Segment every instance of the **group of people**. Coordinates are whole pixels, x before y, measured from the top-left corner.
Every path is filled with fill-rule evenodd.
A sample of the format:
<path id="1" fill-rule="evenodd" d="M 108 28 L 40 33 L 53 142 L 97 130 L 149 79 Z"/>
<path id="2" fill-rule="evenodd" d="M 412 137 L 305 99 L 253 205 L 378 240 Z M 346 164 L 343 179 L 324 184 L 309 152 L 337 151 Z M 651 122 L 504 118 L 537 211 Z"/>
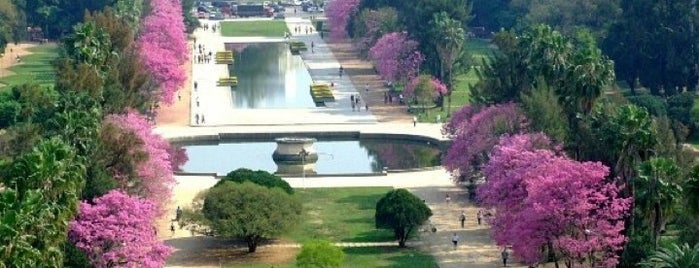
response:
<path id="1" fill-rule="evenodd" d="M 211 29 L 214 34 L 216 32 L 218 27 L 215 23 L 210 26 L 208 23 L 206 23 L 201 26 L 204 30 L 208 30 Z"/>
<path id="2" fill-rule="evenodd" d="M 356 111 L 361 111 L 361 107 L 360 103 L 361 101 L 360 96 L 359 94 L 355 95 L 354 94 L 350 96 L 351 103 L 351 107 L 354 112 L 356 107 Z M 367 112 L 369 110 L 368 103 L 365 102 L 365 108 Z"/>
<path id="3" fill-rule="evenodd" d="M 198 53 L 195 57 L 196 62 L 200 64 L 203 63 L 210 63 L 212 59 L 213 53 L 209 50 L 207 53 L 205 46 L 201 44 L 196 45 L 195 43 L 195 49 L 196 47 Z"/>
<path id="4" fill-rule="evenodd" d="M 297 26 L 295 27 L 294 28 L 294 33 L 297 34 L 301 34 L 304 29 L 302 26 Z M 305 34 L 313 33 L 313 27 L 311 26 L 305 26 Z"/>

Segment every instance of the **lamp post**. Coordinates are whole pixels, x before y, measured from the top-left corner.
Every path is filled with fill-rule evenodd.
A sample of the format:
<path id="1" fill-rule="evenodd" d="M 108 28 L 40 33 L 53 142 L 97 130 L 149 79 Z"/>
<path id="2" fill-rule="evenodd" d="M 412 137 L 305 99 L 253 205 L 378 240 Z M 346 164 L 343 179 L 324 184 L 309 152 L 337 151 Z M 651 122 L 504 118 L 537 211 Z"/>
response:
<path id="1" fill-rule="evenodd" d="M 306 158 L 310 153 L 304 149 L 303 147 L 299 153 L 300 158 L 301 156 L 302 164 L 302 187 L 305 191 L 305 160 Z"/>

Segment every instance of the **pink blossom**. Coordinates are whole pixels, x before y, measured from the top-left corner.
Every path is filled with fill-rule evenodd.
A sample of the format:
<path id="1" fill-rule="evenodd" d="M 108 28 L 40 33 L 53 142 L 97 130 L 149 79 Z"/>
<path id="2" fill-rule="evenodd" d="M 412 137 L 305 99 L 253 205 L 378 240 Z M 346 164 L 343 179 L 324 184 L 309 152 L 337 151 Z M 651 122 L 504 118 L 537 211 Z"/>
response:
<path id="1" fill-rule="evenodd" d="M 378 72 L 383 79 L 391 81 L 407 81 L 418 75 L 418 71 L 421 64 L 425 59 L 423 54 L 418 51 L 419 42 L 409 39 L 405 33 L 397 33 L 395 32 L 386 34 L 379 39 L 370 50 L 369 54 L 375 65 Z"/>
<path id="2" fill-rule="evenodd" d="M 492 224 L 491 235 L 499 245 L 511 245 L 515 256 L 528 264 L 533 264 L 545 259 L 540 249 L 550 242 L 561 259 L 567 259 L 575 262 L 590 261 L 601 267 L 614 267 L 618 261 L 616 254 L 623 246 L 625 239 L 622 233 L 624 226 L 624 218 L 628 211 L 631 200 L 618 197 L 620 189 L 605 179 L 609 174 L 609 168 L 598 162 L 578 162 L 550 149 L 552 143 L 542 134 L 520 134 L 511 136 L 503 136 L 498 145 L 494 147 L 483 172 L 488 181 L 478 188 L 478 198 L 485 207 L 493 209 L 495 215 L 489 220 Z M 590 253 L 593 258 L 588 260 Z"/>
<path id="3" fill-rule="evenodd" d="M 432 76 L 430 76 L 430 86 L 432 90 L 433 96 L 433 97 L 437 97 L 439 96 L 447 93 L 447 89 L 445 85 L 438 79 Z M 416 87 L 420 80 L 420 76 L 418 76 L 411 79 L 406 86 L 404 93 L 406 95 L 413 95 Z"/>
<path id="4" fill-rule="evenodd" d="M 113 190 L 101 197 L 94 199 L 92 204 L 85 202 L 80 203 L 78 216 L 71 222 L 68 237 L 79 249 L 86 253 L 89 263 L 94 267 L 136 267 L 155 268 L 164 267 L 166 258 L 171 254 L 172 249 L 157 239 L 153 223 L 157 214 L 157 209 L 151 201 L 130 196 L 118 190 Z"/>
<path id="5" fill-rule="evenodd" d="M 143 142 L 143 146 L 142 150 L 147 154 L 147 159 L 137 165 L 137 173 L 140 180 L 136 181 L 129 181 L 123 180 L 122 174 L 114 174 L 120 184 L 119 188 L 131 194 L 143 197 L 154 202 L 159 211 L 162 211 L 170 197 L 172 188 L 175 183 L 173 175 L 173 170 L 178 169 L 180 165 L 184 163 L 186 156 L 183 159 L 182 152 L 171 154 L 176 151 L 167 141 L 160 136 L 152 132 L 153 128 L 152 124 L 141 115 L 133 111 L 130 111 L 125 114 L 108 116 L 106 120 L 126 130 L 133 131 Z"/>
<path id="6" fill-rule="evenodd" d="M 154 79 L 160 86 L 160 97 L 158 100 L 170 104 L 173 102 L 176 91 L 184 84 L 186 77 L 184 70 L 182 67 L 187 60 L 188 56 L 188 47 L 186 41 L 185 25 L 182 13 L 180 1 L 166 0 L 150 0 L 150 12 L 142 21 L 137 42 L 145 66 L 152 74 Z"/>
<path id="7" fill-rule="evenodd" d="M 325 13 L 328 19 L 330 27 L 330 37 L 335 40 L 344 38 L 347 34 L 346 30 L 349 20 L 351 16 L 357 13 L 360 0 L 333 0 L 328 3 L 325 8 Z"/>
<path id="8" fill-rule="evenodd" d="M 451 119 L 443 128 L 443 133 L 450 136 L 453 140 L 451 145 L 448 149 L 442 162 L 446 169 L 460 175 L 459 179 L 463 179 L 473 176 L 480 167 L 487 162 L 489 153 L 493 147 L 497 144 L 501 135 L 508 134 L 515 134 L 527 129 L 526 117 L 519 107 L 513 103 L 506 103 L 481 108 L 472 106 L 466 106 L 454 114 Z"/>

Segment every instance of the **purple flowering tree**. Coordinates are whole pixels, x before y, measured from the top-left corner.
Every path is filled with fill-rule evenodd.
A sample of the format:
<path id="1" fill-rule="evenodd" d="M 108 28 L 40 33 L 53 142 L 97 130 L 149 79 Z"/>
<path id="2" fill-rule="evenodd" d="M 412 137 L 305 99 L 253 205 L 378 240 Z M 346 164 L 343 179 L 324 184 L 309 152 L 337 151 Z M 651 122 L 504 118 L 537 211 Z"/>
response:
<path id="1" fill-rule="evenodd" d="M 358 7 L 360 3 L 360 0 L 333 0 L 328 3 L 325 8 L 325 13 L 328 19 L 330 26 L 330 37 L 336 40 L 344 38 L 347 36 L 347 27 L 350 17 L 358 11 Z"/>
<path id="2" fill-rule="evenodd" d="M 164 139 L 159 135 L 153 133 L 153 125 L 141 115 L 133 111 L 131 111 L 125 114 L 108 116 L 106 120 L 126 130 L 134 132 L 138 138 L 142 139 L 143 145 L 142 150 L 146 153 L 147 158 L 136 165 L 138 180 L 134 181 L 124 180 L 123 174 L 114 174 L 119 184 L 119 188 L 130 194 L 143 197 L 151 201 L 155 204 L 158 211 L 163 212 L 165 206 L 171 196 L 171 192 L 175 182 L 173 175 L 173 171 L 179 169 L 179 166 L 186 162 L 186 156 L 183 151 L 179 151 L 175 149 Z"/>
<path id="3" fill-rule="evenodd" d="M 164 267 L 166 258 L 173 250 L 157 239 L 153 224 L 158 214 L 156 206 L 148 200 L 130 196 L 118 190 L 113 190 L 101 197 L 94 199 L 92 203 L 82 202 L 79 207 L 78 216 L 71 222 L 68 237 L 78 248 L 86 254 L 89 263 L 94 267 L 133 267 L 156 268 Z"/>
<path id="4" fill-rule="evenodd" d="M 478 197 L 482 205 L 493 210 L 494 215 L 489 220 L 492 226 L 491 233 L 496 243 L 502 246 L 511 245 L 516 257 L 528 264 L 535 264 L 546 260 L 549 254 L 556 260 L 564 260 L 574 263 L 591 263 L 597 267 L 614 267 L 618 262 L 617 252 L 622 249 L 626 239 L 622 232 L 624 228 L 624 218 L 628 212 L 631 199 L 619 197 L 620 188 L 605 178 L 609 175 L 609 168 L 598 162 L 578 162 L 559 153 L 544 134 L 519 134 L 511 136 L 503 136 L 491 152 L 490 159 L 483 169 L 487 181 L 478 188 Z"/>
<path id="5" fill-rule="evenodd" d="M 501 135 L 519 133 L 527 129 L 527 119 L 519 107 L 514 103 L 505 103 L 486 107 L 466 106 L 453 114 L 450 121 L 443 128 L 443 133 L 453 139 L 452 145 L 448 149 L 442 163 L 446 169 L 455 174 L 456 180 L 465 180 L 477 175 L 480 167 L 488 161 L 488 155 L 491 150 L 498 142 Z"/>
<path id="6" fill-rule="evenodd" d="M 424 56 L 418 49 L 418 42 L 408 38 L 406 33 L 398 33 L 394 32 L 383 35 L 370 50 L 369 54 L 375 65 L 378 72 L 383 79 L 390 81 L 400 81 L 405 82 L 418 75 L 420 64 L 425 60 Z"/>
<path id="7" fill-rule="evenodd" d="M 150 0 L 150 12 L 142 21 L 137 42 L 143 62 L 147 70 L 151 72 L 153 78 L 160 86 L 160 92 L 158 101 L 162 101 L 168 104 L 172 104 L 175 94 L 179 88 L 183 86 L 186 79 L 186 75 L 183 66 L 188 58 L 188 47 L 186 41 L 186 30 L 180 1 L 164 0 Z"/>

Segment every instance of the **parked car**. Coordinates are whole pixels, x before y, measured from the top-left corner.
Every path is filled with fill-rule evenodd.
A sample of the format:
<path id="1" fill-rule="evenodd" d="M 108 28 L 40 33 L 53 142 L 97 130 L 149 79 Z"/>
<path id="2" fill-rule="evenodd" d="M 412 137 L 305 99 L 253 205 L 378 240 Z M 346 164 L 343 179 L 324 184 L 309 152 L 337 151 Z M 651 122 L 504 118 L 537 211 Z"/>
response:
<path id="1" fill-rule="evenodd" d="M 274 18 L 275 19 L 285 19 L 285 17 L 284 13 L 275 13 Z"/>

